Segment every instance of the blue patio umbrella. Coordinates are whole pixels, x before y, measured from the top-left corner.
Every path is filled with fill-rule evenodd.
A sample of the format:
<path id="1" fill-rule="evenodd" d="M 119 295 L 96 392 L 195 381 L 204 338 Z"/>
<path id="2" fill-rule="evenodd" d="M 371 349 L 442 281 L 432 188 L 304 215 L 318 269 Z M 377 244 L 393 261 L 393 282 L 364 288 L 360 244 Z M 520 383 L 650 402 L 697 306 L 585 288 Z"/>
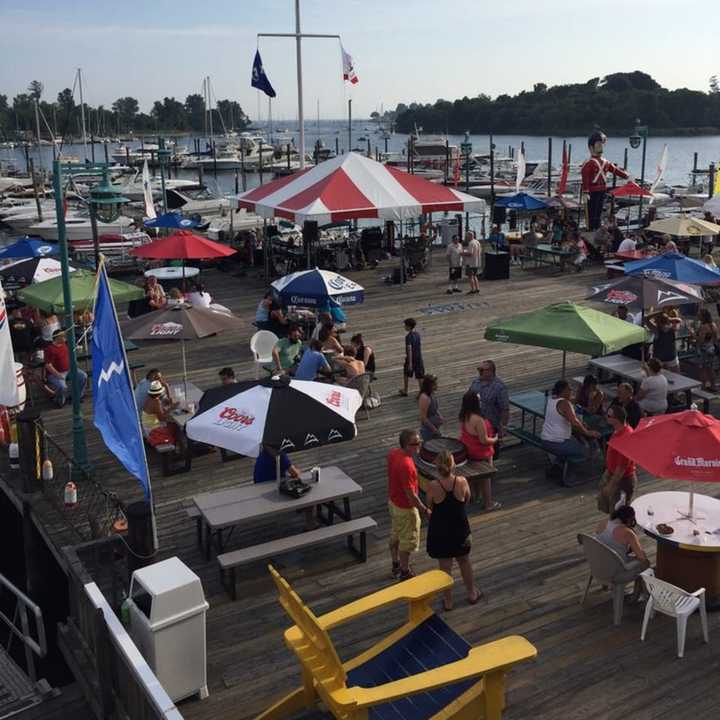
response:
<path id="1" fill-rule="evenodd" d="M 511 196 L 502 196 L 497 198 L 495 202 L 495 206 L 515 210 L 523 210 L 527 211 L 542 210 L 547 208 L 548 204 L 537 198 L 522 192 Z"/>
<path id="2" fill-rule="evenodd" d="M 59 245 L 50 243 L 39 237 L 26 235 L 19 238 L 14 242 L 0 251 L 0 259 L 45 257 L 59 254 Z"/>
<path id="3" fill-rule="evenodd" d="M 695 259 L 688 257 L 676 252 L 668 252 L 651 258 L 626 263 L 624 267 L 626 274 L 630 275 L 663 278 L 696 285 L 711 285 L 720 284 L 720 270 Z"/>
<path id="4" fill-rule="evenodd" d="M 200 227 L 205 224 L 200 219 L 188 218 L 183 217 L 179 212 L 170 212 L 158 216 L 157 218 L 144 221 L 144 227 L 149 228 L 193 229 Z"/>
<path id="5" fill-rule="evenodd" d="M 316 268 L 312 270 L 301 271 L 285 276 L 273 282 L 271 286 L 275 292 L 285 304 L 309 307 L 323 307 L 329 302 L 341 305 L 346 305 L 362 303 L 364 299 L 364 291 L 363 287 L 351 280 L 335 272 Z"/>

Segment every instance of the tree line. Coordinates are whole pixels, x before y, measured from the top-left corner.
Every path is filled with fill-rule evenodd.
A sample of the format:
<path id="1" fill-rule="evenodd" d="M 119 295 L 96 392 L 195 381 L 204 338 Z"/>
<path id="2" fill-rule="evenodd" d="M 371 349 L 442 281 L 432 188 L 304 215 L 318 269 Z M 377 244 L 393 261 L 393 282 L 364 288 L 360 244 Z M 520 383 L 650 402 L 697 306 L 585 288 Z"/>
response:
<path id="1" fill-rule="evenodd" d="M 93 108 L 85 102 L 86 132 L 98 136 L 110 136 L 132 133 L 185 132 L 202 132 L 206 129 L 207 115 L 203 96 L 199 94 L 189 94 L 183 103 L 174 97 L 165 97 L 161 100 L 156 100 L 148 113 L 141 112 L 138 100 L 130 96 L 118 98 L 109 108 L 102 105 Z M 7 140 L 33 139 L 36 134 L 35 102 L 41 111 L 40 127 L 41 137 L 50 139 L 49 125 L 55 137 L 77 136 L 81 134 L 80 106 L 69 87 L 59 92 L 54 102 L 43 99 L 44 86 L 40 81 L 34 80 L 29 84 L 27 92 L 16 95 L 10 103 L 7 95 L 0 93 L 0 138 Z M 226 129 L 245 130 L 250 124 L 250 120 L 236 101 L 226 99 L 217 101 L 216 110 L 213 114 L 213 129 L 219 133 Z"/>
<path id="2" fill-rule="evenodd" d="M 614 73 L 601 78 L 592 78 L 585 83 L 551 86 L 541 83 L 535 84 L 532 91 L 523 91 L 514 96 L 503 94 L 493 99 L 484 94 L 451 101 L 440 99 L 433 104 L 399 104 L 396 110 L 396 130 L 408 133 L 420 128 L 429 133 L 517 134 L 584 135 L 599 127 L 607 133 L 625 134 L 632 129 L 638 120 L 655 134 L 710 134 L 720 132 L 720 84 L 715 76 L 711 77 L 709 92 L 695 91 L 684 88 L 671 91 L 662 87 L 648 74 L 637 71 L 628 73 Z"/>

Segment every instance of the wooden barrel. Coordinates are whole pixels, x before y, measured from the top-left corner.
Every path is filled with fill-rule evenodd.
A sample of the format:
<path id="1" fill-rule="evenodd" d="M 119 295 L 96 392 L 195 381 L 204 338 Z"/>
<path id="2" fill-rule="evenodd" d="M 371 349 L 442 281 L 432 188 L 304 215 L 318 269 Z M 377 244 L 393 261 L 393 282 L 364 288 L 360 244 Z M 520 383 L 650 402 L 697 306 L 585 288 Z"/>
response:
<path id="1" fill-rule="evenodd" d="M 464 444 L 459 439 L 448 437 L 439 437 L 424 442 L 421 447 L 419 455 L 421 460 L 428 464 L 432 465 L 439 453 L 446 450 L 452 453 L 456 465 L 461 465 L 467 461 L 467 452 Z"/>

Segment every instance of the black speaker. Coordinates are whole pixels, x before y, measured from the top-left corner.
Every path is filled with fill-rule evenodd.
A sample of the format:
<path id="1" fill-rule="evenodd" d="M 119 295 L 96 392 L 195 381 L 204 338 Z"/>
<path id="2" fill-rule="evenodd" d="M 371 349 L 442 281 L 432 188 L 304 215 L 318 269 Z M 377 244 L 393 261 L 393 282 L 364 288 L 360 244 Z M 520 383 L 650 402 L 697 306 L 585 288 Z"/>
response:
<path id="1" fill-rule="evenodd" d="M 504 224 L 506 220 L 506 208 L 502 207 L 495 206 L 493 210 L 493 214 L 492 223 L 500 225 Z"/>
<path id="2" fill-rule="evenodd" d="M 509 279 L 510 254 L 506 252 L 491 252 L 489 251 L 485 253 L 485 263 L 483 276 L 485 280 L 494 280 Z"/>
<path id="3" fill-rule="evenodd" d="M 309 247 L 312 248 L 319 240 L 319 232 L 318 223 L 315 221 L 305 221 L 302 229 L 303 247 L 306 251 Z"/>

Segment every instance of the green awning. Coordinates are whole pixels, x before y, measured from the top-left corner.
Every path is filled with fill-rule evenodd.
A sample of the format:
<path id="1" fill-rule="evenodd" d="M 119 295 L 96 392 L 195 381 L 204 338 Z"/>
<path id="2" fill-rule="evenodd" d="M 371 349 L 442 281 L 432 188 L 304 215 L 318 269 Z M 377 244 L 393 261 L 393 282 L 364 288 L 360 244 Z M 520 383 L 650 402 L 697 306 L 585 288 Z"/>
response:
<path id="1" fill-rule="evenodd" d="M 484 337 L 489 340 L 516 344 L 550 348 L 587 355 L 600 356 L 620 350 L 626 346 L 647 341 L 646 332 L 643 328 L 594 309 L 568 302 L 564 302 L 547 306 L 536 311 L 515 316 L 509 319 L 496 322 L 486 328 Z"/>
<path id="2" fill-rule="evenodd" d="M 35 283 L 17 292 L 18 300 L 47 312 L 64 313 L 64 305 L 62 283 L 62 277 L 57 277 L 41 283 Z M 78 269 L 70 274 L 70 282 L 73 310 L 82 310 L 94 307 L 95 289 L 96 276 L 94 272 Z M 144 292 L 142 288 L 121 281 L 110 279 L 110 288 L 114 301 L 118 304 L 125 303 L 144 297 Z"/>

